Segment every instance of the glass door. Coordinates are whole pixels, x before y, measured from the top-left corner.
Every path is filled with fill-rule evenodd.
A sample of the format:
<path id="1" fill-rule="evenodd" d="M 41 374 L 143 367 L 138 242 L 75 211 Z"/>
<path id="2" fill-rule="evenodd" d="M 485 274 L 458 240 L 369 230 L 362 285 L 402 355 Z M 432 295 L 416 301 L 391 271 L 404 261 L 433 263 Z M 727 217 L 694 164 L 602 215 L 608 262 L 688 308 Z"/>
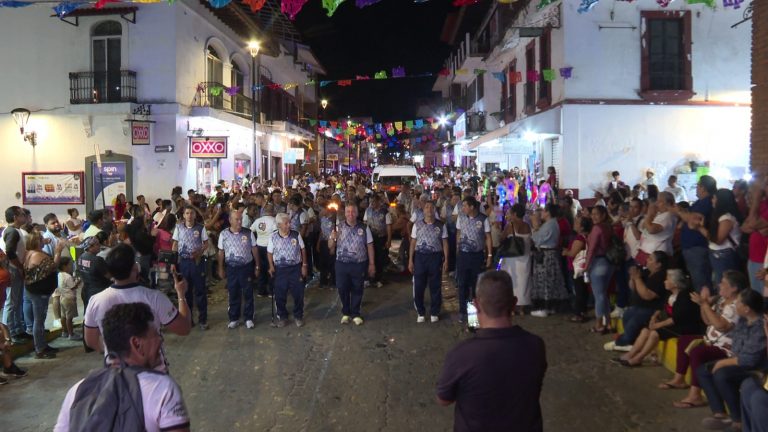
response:
<path id="1" fill-rule="evenodd" d="M 95 102 L 119 102 L 121 98 L 121 44 L 122 26 L 116 21 L 107 21 L 96 26 L 93 31 L 92 40 L 93 98 Z"/>
<path id="2" fill-rule="evenodd" d="M 204 195 L 209 196 L 211 195 L 219 179 L 219 161 L 215 159 L 210 160 L 206 159 L 197 159 L 197 192 Z"/>

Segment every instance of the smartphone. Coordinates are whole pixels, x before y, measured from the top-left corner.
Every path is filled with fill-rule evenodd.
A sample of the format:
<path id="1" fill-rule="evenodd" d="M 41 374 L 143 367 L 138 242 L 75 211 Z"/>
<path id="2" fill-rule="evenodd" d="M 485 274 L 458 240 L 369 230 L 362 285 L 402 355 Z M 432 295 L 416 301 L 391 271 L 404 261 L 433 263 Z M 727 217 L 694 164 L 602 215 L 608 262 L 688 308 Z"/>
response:
<path id="1" fill-rule="evenodd" d="M 467 301 L 467 326 L 470 331 L 473 331 L 479 328 L 479 322 L 477 316 L 477 310 L 475 306 L 472 301 Z"/>

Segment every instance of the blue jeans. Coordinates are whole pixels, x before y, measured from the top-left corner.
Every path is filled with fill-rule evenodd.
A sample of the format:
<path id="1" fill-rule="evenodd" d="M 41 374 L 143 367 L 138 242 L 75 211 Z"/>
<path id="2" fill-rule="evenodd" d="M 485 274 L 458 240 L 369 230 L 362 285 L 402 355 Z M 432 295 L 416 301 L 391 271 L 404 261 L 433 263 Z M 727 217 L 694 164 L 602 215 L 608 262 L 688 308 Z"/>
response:
<path id="1" fill-rule="evenodd" d="M 600 256 L 593 259 L 592 263 L 589 269 L 589 277 L 595 302 L 595 313 L 597 318 L 605 317 L 608 318 L 611 312 L 609 299 L 607 291 L 609 286 L 610 280 L 613 273 L 613 267 L 609 261 L 604 256 Z"/>
<path id="2" fill-rule="evenodd" d="M 757 292 L 762 295 L 764 290 L 764 281 L 756 277 L 756 273 L 763 268 L 763 262 L 757 263 L 759 262 L 748 261 L 747 265 L 748 275 L 750 281 L 750 285 L 751 289 Z"/>
<path id="3" fill-rule="evenodd" d="M 188 282 L 188 288 L 185 297 L 191 312 L 196 304 L 198 309 L 199 323 L 207 323 L 207 290 L 205 278 L 205 273 L 206 259 L 201 259 L 197 264 L 193 259 L 185 258 L 181 258 L 178 265 L 180 275 Z"/>
<path id="4" fill-rule="evenodd" d="M 628 305 L 630 296 L 629 279 L 628 272 L 630 267 L 635 265 L 634 259 L 630 258 L 623 263 L 617 270 L 615 275 L 616 287 L 616 306 L 625 309 Z"/>
<path id="5" fill-rule="evenodd" d="M 709 259 L 709 248 L 698 246 L 682 250 L 686 266 L 691 278 L 693 287 L 696 292 L 701 292 L 702 287 L 710 287 L 713 293 L 717 291 L 717 287 L 711 287 L 712 279 L 712 270 Z"/>
<path id="6" fill-rule="evenodd" d="M 625 346 L 633 344 L 643 328 L 647 326 L 651 318 L 656 311 L 655 309 L 649 308 L 632 306 L 625 310 L 622 319 L 624 327 L 624 332 L 616 341 L 616 345 Z"/>
<path id="7" fill-rule="evenodd" d="M 748 378 L 741 384 L 741 411 L 743 432 L 768 432 L 768 412 L 765 408 L 768 404 L 768 392 L 765 391 L 757 380 L 753 378 Z"/>
<path id="8" fill-rule="evenodd" d="M 47 346 L 47 342 L 45 336 L 45 323 L 50 295 L 43 295 L 33 294 L 25 290 L 25 298 L 28 298 L 32 306 L 34 322 L 32 333 L 34 340 L 35 351 L 39 353 L 43 351 Z"/>
<path id="9" fill-rule="evenodd" d="M 277 312 L 279 319 L 287 319 L 288 315 L 287 306 L 287 299 L 289 291 L 293 299 L 294 306 L 293 311 L 294 319 L 303 319 L 304 307 L 304 285 L 301 279 L 301 264 L 275 268 L 274 283 L 274 295 Z"/>
<path id="10" fill-rule="evenodd" d="M 721 368 L 714 374 L 711 372 L 712 362 L 701 365 L 696 371 L 700 385 L 706 396 L 712 413 L 720 413 L 725 414 L 725 405 L 727 405 L 731 418 L 735 422 L 741 422 L 741 403 L 739 390 L 742 382 L 746 379 L 751 376 L 750 372 L 746 369 L 740 366 L 730 366 Z"/>
<path id="11" fill-rule="evenodd" d="M 484 252 L 458 252 L 457 257 L 456 274 L 459 302 L 459 309 L 461 314 L 467 316 L 467 302 L 475 297 L 475 287 L 479 275 L 483 270 L 485 263 Z"/>
<path id="12" fill-rule="evenodd" d="M 240 266 L 226 265 L 226 275 L 227 279 L 226 284 L 228 292 L 228 316 L 230 322 L 239 320 L 241 316 L 241 306 L 243 301 L 246 302 L 242 311 L 242 315 L 246 321 L 254 319 L 254 301 L 253 290 L 251 284 L 251 277 L 253 274 L 254 263 L 253 262 Z"/>
<path id="13" fill-rule="evenodd" d="M 9 270 L 11 277 L 11 284 L 6 290 L 6 300 L 3 312 L 3 321 L 9 328 L 11 335 L 15 336 L 25 331 L 25 325 L 23 313 L 23 299 L 24 285 L 22 276 L 15 266 L 10 265 Z"/>
<path id="14" fill-rule="evenodd" d="M 22 306 L 23 316 L 25 327 L 25 329 L 28 334 L 32 334 L 33 330 L 34 322 L 34 318 L 33 305 L 28 293 L 25 288 L 23 293 L 23 297 Z"/>
<path id="15" fill-rule="evenodd" d="M 713 288 L 712 292 L 714 293 L 718 291 L 720 281 L 724 272 L 730 270 L 740 270 L 740 265 L 738 255 L 734 249 L 729 248 L 722 250 L 709 250 L 709 258 L 711 266 L 713 270 L 712 283 Z"/>
<path id="16" fill-rule="evenodd" d="M 368 265 L 367 261 L 359 263 L 350 263 L 342 262 L 337 260 L 335 264 L 335 270 L 336 284 L 342 305 L 342 314 L 346 316 L 357 317 L 361 316 L 361 310 L 364 288 L 364 281 Z"/>
<path id="17" fill-rule="evenodd" d="M 425 253 L 415 252 L 414 261 L 414 268 L 413 285 L 414 305 L 419 316 L 424 316 L 426 312 L 424 297 L 427 287 L 430 292 L 430 316 L 439 316 L 442 303 L 441 287 L 443 256 L 443 253 Z"/>

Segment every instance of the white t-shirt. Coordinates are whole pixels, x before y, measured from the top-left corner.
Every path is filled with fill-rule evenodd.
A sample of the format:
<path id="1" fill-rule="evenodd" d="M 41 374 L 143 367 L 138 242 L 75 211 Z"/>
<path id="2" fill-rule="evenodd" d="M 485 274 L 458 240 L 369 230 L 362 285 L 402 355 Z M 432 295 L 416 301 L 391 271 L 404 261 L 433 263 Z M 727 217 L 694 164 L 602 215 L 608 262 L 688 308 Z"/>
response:
<path id="1" fill-rule="evenodd" d="M 159 291 L 135 284 L 119 287 L 112 286 L 90 298 L 84 319 L 84 327 L 97 328 L 101 331 L 103 318 L 114 305 L 140 302 L 149 305 L 154 317 L 153 325 L 158 329 L 171 323 L 179 314 L 178 310 L 171 302 L 166 295 Z"/>
<path id="2" fill-rule="evenodd" d="M 725 240 L 722 244 L 717 244 L 711 241 L 709 243 L 709 249 L 714 250 L 723 250 L 735 248 L 739 246 L 741 235 L 740 228 L 737 219 L 729 213 L 721 216 L 718 220 L 718 222 L 729 220 L 733 222 L 731 230 Z"/>
<path id="3" fill-rule="evenodd" d="M 679 202 L 687 201 L 687 194 L 684 188 L 679 186 L 671 187 L 669 186 L 663 191 L 671 193 L 674 197 L 676 203 L 681 203 Z"/>
<path id="4" fill-rule="evenodd" d="M 649 254 L 658 251 L 663 251 L 669 255 L 673 252 L 672 242 L 676 224 L 676 218 L 671 212 L 667 211 L 668 212 L 658 213 L 652 222 L 663 227 L 661 231 L 654 235 L 642 229 L 640 249 Z"/>
<path id="5" fill-rule="evenodd" d="M 267 247 L 270 239 L 272 235 L 277 229 L 275 217 L 271 216 L 262 216 L 255 221 L 251 226 L 250 229 L 257 234 L 256 245 L 262 247 Z"/>
<path id="6" fill-rule="evenodd" d="M 145 429 L 149 432 L 158 432 L 162 430 L 177 429 L 189 426 L 189 416 L 183 399 L 181 390 L 178 385 L 170 375 L 147 372 L 142 372 L 137 375 L 141 391 Z M 85 380 L 79 380 L 67 393 L 58 416 L 53 432 L 69 432 L 70 411 L 79 386 Z"/>
<path id="7" fill-rule="evenodd" d="M 78 279 L 75 278 L 70 274 L 66 272 L 58 272 L 58 286 L 57 290 L 62 298 L 72 299 L 76 299 L 76 295 L 75 290 L 80 286 L 82 282 Z"/>

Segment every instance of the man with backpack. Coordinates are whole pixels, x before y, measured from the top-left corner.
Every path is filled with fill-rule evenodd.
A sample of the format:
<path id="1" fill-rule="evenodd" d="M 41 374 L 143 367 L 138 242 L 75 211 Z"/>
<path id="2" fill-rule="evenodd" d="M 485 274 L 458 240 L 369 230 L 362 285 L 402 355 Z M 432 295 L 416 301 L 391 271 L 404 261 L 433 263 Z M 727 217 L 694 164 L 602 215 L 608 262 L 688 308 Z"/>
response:
<path id="1" fill-rule="evenodd" d="M 109 353 L 106 367 L 92 372 L 68 391 L 61 408 L 54 430 L 58 432 L 73 431 L 117 430 L 125 432 L 134 431 L 169 431 L 182 432 L 190 430 L 189 418 L 179 386 L 170 375 L 157 372 L 153 370 L 162 364 L 162 337 L 154 323 L 155 318 L 148 304 L 142 302 L 117 304 L 107 311 L 101 323 L 104 342 Z"/>

